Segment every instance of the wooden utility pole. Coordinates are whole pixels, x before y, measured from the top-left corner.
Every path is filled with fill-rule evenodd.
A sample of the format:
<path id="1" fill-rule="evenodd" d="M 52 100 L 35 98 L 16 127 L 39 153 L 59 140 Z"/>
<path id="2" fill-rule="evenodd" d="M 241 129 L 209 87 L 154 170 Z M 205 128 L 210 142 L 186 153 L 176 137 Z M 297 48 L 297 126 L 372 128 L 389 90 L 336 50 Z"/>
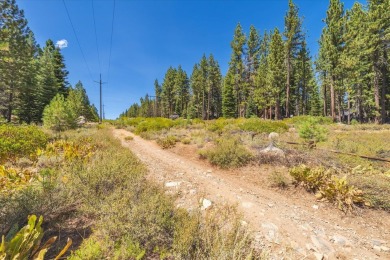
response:
<path id="1" fill-rule="evenodd" d="M 103 114 L 102 101 L 102 84 L 104 84 L 107 82 L 102 82 L 101 76 L 101 72 L 100 74 L 100 79 L 101 80 L 97 81 L 94 82 L 99 83 L 100 91 L 100 106 L 99 115 L 100 115 L 99 119 L 99 123 L 101 124 L 103 119 L 103 115 L 101 114 Z"/>

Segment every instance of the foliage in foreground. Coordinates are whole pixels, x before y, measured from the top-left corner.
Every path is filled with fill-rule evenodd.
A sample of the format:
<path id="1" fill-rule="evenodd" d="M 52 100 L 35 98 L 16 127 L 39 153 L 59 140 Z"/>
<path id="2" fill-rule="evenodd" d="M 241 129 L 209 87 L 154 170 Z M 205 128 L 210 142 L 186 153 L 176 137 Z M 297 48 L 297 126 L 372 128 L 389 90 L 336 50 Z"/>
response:
<path id="1" fill-rule="evenodd" d="M 240 144 L 239 140 L 231 137 L 226 138 L 222 138 L 218 140 L 215 147 L 207 150 L 200 151 L 201 158 L 207 158 L 210 162 L 210 163 L 218 166 L 222 168 L 226 168 L 239 167 L 247 165 L 253 158 L 253 154 L 249 151 L 241 144 Z"/>
<path id="2" fill-rule="evenodd" d="M 48 141 L 48 137 L 42 130 L 35 126 L 17 126 L 6 124 L 2 124 L 4 125 L 0 125 L 0 163 L 3 163 L 9 160 L 15 161 L 17 158 L 34 156 L 36 150 L 45 146 Z"/>
<path id="3" fill-rule="evenodd" d="M 47 251 L 55 241 L 58 237 L 53 237 L 49 239 L 41 246 L 41 241 L 44 234 L 41 226 L 43 221 L 42 215 L 36 223 L 37 217 L 34 215 L 28 217 L 28 224 L 25 226 L 12 237 L 8 239 L 3 236 L 2 241 L 0 245 L 0 259 L 6 260 L 11 259 L 15 260 L 20 259 L 30 259 L 43 260 Z M 55 260 L 59 259 L 68 249 L 72 243 L 72 240 L 68 239 L 67 244 L 55 258 Z"/>
<path id="4" fill-rule="evenodd" d="M 345 212 L 351 211 L 357 205 L 364 205 L 369 206 L 370 204 L 364 199 L 362 191 L 348 184 L 346 180 L 346 177 L 340 178 L 332 174 L 332 172 L 321 167 L 313 168 L 312 169 L 304 165 L 303 165 L 290 169 L 290 174 L 294 179 L 295 185 L 302 185 L 307 190 L 311 192 L 315 192 L 318 200 L 325 200 L 336 204 L 339 209 Z"/>

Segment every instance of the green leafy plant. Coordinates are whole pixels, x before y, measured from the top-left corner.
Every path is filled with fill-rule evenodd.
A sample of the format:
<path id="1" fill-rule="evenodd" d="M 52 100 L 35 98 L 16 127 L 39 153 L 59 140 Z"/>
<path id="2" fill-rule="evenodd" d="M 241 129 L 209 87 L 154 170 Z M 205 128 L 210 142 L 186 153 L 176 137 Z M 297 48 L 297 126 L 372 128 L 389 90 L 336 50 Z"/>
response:
<path id="1" fill-rule="evenodd" d="M 348 185 L 346 177 L 340 178 L 333 176 L 330 182 L 320 188 L 319 192 L 316 195 L 317 199 L 324 199 L 330 202 L 335 203 L 340 210 L 347 212 L 352 210 L 355 205 L 363 205 L 370 206 L 370 204 L 364 199 L 362 191 L 358 189 L 353 186 Z"/>
<path id="2" fill-rule="evenodd" d="M 41 226 L 44 218 L 40 216 L 37 222 L 37 216 L 33 215 L 28 218 L 28 224 L 19 231 L 15 235 L 8 243 L 3 235 L 2 240 L 0 247 L 0 259 L 8 260 L 9 259 L 30 259 L 43 260 L 46 253 L 50 247 L 56 240 L 57 237 L 53 237 L 49 239 L 41 246 L 41 240 L 43 236 L 43 230 Z M 72 240 L 68 239 L 66 246 L 62 250 L 55 258 L 55 260 L 59 259 L 68 249 L 72 243 Z"/>
<path id="3" fill-rule="evenodd" d="M 363 205 L 370 206 L 370 203 L 364 199 L 362 191 L 347 183 L 346 177 L 340 178 L 331 174 L 331 172 L 321 167 L 314 168 L 312 169 L 302 164 L 301 166 L 295 167 L 290 170 L 290 175 L 293 177 L 296 184 L 301 185 L 311 192 L 316 192 L 317 199 L 322 200 L 326 200 L 336 204 L 339 209 L 345 212 L 351 211 L 355 205 Z"/>

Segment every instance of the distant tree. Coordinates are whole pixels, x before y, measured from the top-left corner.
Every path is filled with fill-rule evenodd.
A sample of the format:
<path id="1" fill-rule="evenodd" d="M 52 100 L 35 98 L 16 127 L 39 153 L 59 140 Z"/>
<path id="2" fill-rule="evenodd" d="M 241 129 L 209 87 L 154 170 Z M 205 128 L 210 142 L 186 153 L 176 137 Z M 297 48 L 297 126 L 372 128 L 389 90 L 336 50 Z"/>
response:
<path id="1" fill-rule="evenodd" d="M 176 114 L 181 116 L 183 117 L 187 117 L 187 113 L 188 105 L 190 98 L 190 92 L 189 80 L 187 75 L 185 71 L 179 66 L 176 72 L 174 86 L 175 111 Z"/>
<path id="2" fill-rule="evenodd" d="M 286 67 L 286 91 L 285 116 L 288 117 L 290 116 L 291 98 L 291 90 L 293 86 L 294 72 L 294 65 L 297 58 L 298 53 L 301 47 L 301 42 L 303 41 L 302 28 L 302 22 L 298 14 L 298 7 L 294 4 L 292 0 L 289 0 L 289 8 L 286 14 L 285 19 L 285 26 L 284 35 L 285 39 Z"/>
<path id="3" fill-rule="evenodd" d="M 255 103 L 254 97 L 255 85 L 255 80 L 258 70 L 260 62 L 260 37 L 258 32 L 255 27 L 251 24 L 247 43 L 246 60 L 246 65 L 245 63 L 246 69 L 245 75 L 246 81 L 246 85 L 245 87 L 246 91 L 245 95 L 247 96 L 245 116 L 248 117 L 255 115 L 257 115 L 257 109 Z"/>
<path id="4" fill-rule="evenodd" d="M 238 24 L 235 29 L 234 35 L 233 39 L 231 43 L 232 52 L 231 57 L 229 64 L 228 79 L 224 82 L 225 89 L 229 93 L 227 96 L 223 94 L 223 97 L 227 97 L 230 99 L 230 93 L 230 89 L 233 89 L 233 93 L 235 97 L 235 106 L 236 112 L 235 117 L 240 117 L 245 115 L 247 98 L 245 88 L 245 78 L 244 71 L 245 73 L 244 62 L 244 46 L 246 42 L 246 38 L 244 33 L 240 24 Z M 231 116 L 231 108 L 227 108 L 226 105 L 231 103 L 231 99 L 223 103 L 225 104 L 225 111 L 229 111 L 229 116 Z"/>
<path id="5" fill-rule="evenodd" d="M 162 91 L 161 95 L 162 103 L 162 108 L 163 116 L 168 117 L 174 113 L 175 103 L 175 91 L 174 93 L 175 85 L 176 70 L 172 67 L 170 67 L 166 72 L 162 86 Z"/>
<path id="6" fill-rule="evenodd" d="M 281 117 L 280 109 L 282 98 L 281 94 L 284 89 L 285 83 L 285 71 L 284 62 L 285 58 L 284 47 L 283 41 L 278 29 L 276 27 L 271 37 L 269 53 L 268 58 L 268 62 L 267 83 L 270 87 L 271 99 L 271 103 L 275 108 L 275 119 L 279 120 Z"/>
<path id="7" fill-rule="evenodd" d="M 222 104 L 222 112 L 224 117 L 227 118 L 232 118 L 236 117 L 237 113 L 237 106 L 236 99 L 234 93 L 234 82 L 235 84 L 234 77 L 234 72 L 232 72 L 230 68 L 229 70 L 226 76 L 225 76 L 223 89 Z"/>
<path id="8" fill-rule="evenodd" d="M 258 110 L 262 112 L 264 119 L 268 118 L 268 108 L 270 105 L 270 90 L 268 83 L 267 84 L 268 64 L 269 47 L 270 41 L 270 35 L 265 31 L 261 41 L 259 52 L 259 66 L 257 71 L 255 80 L 254 99 L 255 104 Z"/>

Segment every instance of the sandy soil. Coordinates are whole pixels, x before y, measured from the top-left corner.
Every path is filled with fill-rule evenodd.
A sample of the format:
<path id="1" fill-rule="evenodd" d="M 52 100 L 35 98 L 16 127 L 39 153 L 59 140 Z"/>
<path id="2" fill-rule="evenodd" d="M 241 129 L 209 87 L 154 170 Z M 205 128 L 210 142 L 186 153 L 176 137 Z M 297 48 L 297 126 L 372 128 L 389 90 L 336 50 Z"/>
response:
<path id="1" fill-rule="evenodd" d="M 365 209 L 355 214 L 346 215 L 328 203 L 317 202 L 313 196 L 299 189 L 280 190 L 269 187 L 266 176 L 271 172 L 278 169 L 274 166 L 251 166 L 236 170 L 220 170 L 199 159 L 194 146 L 179 144 L 174 148 L 167 150 L 163 150 L 153 141 L 148 141 L 123 129 L 114 129 L 113 133 L 115 137 L 119 138 L 124 146 L 130 149 L 148 168 L 150 178 L 164 185 L 168 193 L 177 194 L 177 206 L 189 209 L 202 206 L 202 199 L 207 199 L 214 204 L 235 204 L 243 214 L 245 222 L 249 224 L 254 236 L 256 245 L 269 252 L 270 259 L 390 259 L 390 214 L 385 212 Z M 125 141 L 125 136 L 132 136 L 135 140 Z"/>

